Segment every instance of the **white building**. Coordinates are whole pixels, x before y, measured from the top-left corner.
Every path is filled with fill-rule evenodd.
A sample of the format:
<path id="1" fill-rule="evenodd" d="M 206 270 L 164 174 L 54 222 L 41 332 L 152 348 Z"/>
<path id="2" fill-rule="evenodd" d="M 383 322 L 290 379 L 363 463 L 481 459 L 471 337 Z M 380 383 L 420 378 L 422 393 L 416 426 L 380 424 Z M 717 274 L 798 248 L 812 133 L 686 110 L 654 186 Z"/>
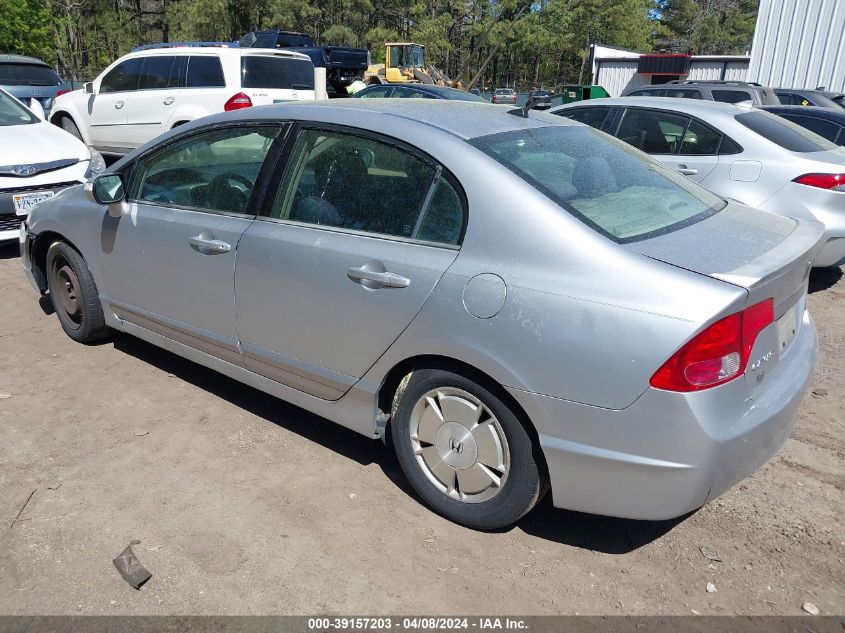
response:
<path id="1" fill-rule="evenodd" d="M 845 92 L 845 0 L 761 0 L 753 41 L 748 79 L 775 87 L 812 89 L 823 86 L 830 91 Z"/>
<path id="2" fill-rule="evenodd" d="M 646 54 L 624 49 L 594 44 L 591 48 L 591 60 L 593 84 L 601 85 L 611 96 L 618 96 L 627 89 L 644 85 L 661 84 L 673 80 L 710 80 L 745 81 L 749 66 L 749 56 L 691 55 Z"/>

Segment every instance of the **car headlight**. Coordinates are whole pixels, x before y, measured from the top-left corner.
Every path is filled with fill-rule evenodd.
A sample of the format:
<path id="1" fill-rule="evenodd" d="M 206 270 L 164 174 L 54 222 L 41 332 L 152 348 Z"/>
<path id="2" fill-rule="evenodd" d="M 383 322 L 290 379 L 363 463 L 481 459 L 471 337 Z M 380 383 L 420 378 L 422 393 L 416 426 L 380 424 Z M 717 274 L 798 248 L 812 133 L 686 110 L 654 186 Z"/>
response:
<path id="1" fill-rule="evenodd" d="M 105 161 L 102 155 L 98 152 L 92 149 L 88 167 L 84 175 L 85 180 L 90 180 L 104 171 L 106 167 Z"/>

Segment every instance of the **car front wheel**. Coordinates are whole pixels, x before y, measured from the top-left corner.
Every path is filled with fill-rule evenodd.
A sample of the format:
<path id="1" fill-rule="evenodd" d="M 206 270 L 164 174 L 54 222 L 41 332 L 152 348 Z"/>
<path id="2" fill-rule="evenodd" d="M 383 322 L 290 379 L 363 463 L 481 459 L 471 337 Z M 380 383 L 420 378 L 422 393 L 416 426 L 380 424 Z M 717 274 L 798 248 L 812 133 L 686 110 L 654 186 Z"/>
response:
<path id="1" fill-rule="evenodd" d="M 455 373 L 430 368 L 413 372 L 403 380 L 396 397 L 391 425 L 392 441 L 401 466 L 411 485 L 427 504 L 444 517 L 472 528 L 487 530 L 505 527 L 515 522 L 534 506 L 545 489 L 545 476 L 538 450 L 520 420 L 500 398 L 481 384 Z"/>
<path id="2" fill-rule="evenodd" d="M 108 335 L 109 330 L 105 323 L 104 317 L 95 283 L 83 257 L 67 243 L 56 241 L 48 249 L 46 260 L 46 274 L 51 301 L 64 331 L 73 339 L 82 343 L 92 343 Z"/>

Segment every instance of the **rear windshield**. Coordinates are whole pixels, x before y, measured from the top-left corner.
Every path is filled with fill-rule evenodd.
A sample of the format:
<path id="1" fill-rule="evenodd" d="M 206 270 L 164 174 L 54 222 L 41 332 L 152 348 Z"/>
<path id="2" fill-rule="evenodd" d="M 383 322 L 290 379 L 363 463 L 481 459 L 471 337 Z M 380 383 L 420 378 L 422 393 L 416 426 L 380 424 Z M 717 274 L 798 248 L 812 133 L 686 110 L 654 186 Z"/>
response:
<path id="1" fill-rule="evenodd" d="M 507 94 L 511 94 L 513 93 L 513 89 L 496 89 L 494 94 L 501 95 Z"/>
<path id="2" fill-rule="evenodd" d="M 53 86 L 62 84 L 62 80 L 52 69 L 46 66 L 31 64 L 0 63 L 0 85 L 7 86 Z"/>
<path id="3" fill-rule="evenodd" d="M 242 87 L 247 88 L 314 90 L 314 67 L 310 61 L 279 56 L 261 55 L 244 55 L 241 62 L 242 76 Z"/>
<path id="4" fill-rule="evenodd" d="M 735 115 L 735 119 L 741 124 L 781 147 L 790 151 L 802 153 L 826 151 L 835 149 L 837 145 L 806 129 L 781 117 L 765 112 L 756 111 Z"/>
<path id="5" fill-rule="evenodd" d="M 589 226 L 618 243 L 638 241 L 677 230 L 706 218 L 725 207 L 725 201 L 655 160 L 641 154 L 626 144 L 583 126 L 551 126 L 490 135 L 468 141 L 535 187 Z"/>
<path id="6" fill-rule="evenodd" d="M 37 123 L 37 119 L 33 116 L 14 99 L 4 93 L 0 92 L 0 126 L 10 126 Z"/>

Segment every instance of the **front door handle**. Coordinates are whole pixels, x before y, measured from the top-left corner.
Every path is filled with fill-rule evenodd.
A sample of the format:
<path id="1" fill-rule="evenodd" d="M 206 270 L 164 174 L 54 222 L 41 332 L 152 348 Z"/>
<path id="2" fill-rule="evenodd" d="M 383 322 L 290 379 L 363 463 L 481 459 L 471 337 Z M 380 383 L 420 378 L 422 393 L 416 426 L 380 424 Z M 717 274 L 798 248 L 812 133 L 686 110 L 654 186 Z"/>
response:
<path id="1" fill-rule="evenodd" d="M 170 96 L 163 100 L 163 104 L 166 105 L 170 105 L 174 103 L 176 97 Z"/>
<path id="2" fill-rule="evenodd" d="M 122 109 L 125 105 L 125 101 L 122 100 L 117 102 L 114 105 L 115 109 Z"/>
<path id="3" fill-rule="evenodd" d="M 381 272 L 368 270 L 364 268 L 354 267 L 348 269 L 347 274 L 350 279 L 357 281 L 369 281 L 386 288 L 407 288 L 410 284 L 410 279 L 391 272 Z"/>
<path id="4" fill-rule="evenodd" d="M 210 254 L 219 254 L 226 253 L 231 251 L 231 245 L 221 240 L 215 239 L 208 239 L 199 235 L 190 238 L 188 242 L 202 252 Z"/>
<path id="5" fill-rule="evenodd" d="M 677 171 L 683 175 L 689 176 L 698 174 L 698 169 L 688 168 L 685 164 L 681 164 L 677 166 Z"/>

